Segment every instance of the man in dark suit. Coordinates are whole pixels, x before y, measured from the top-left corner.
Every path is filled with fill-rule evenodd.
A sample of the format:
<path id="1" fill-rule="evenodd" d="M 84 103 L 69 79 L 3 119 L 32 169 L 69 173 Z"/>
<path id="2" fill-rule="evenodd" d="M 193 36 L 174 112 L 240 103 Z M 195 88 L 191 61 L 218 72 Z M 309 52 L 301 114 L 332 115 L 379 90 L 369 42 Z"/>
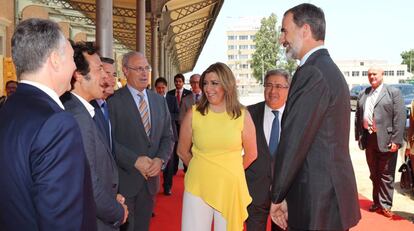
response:
<path id="1" fill-rule="evenodd" d="M 191 109 L 192 106 L 201 99 L 202 93 L 199 82 L 200 80 L 200 75 L 198 74 L 194 74 L 190 76 L 191 94 L 187 94 L 186 96 L 182 98 L 182 101 L 180 106 L 179 121 L 181 123 L 187 111 L 187 110 Z"/>
<path id="2" fill-rule="evenodd" d="M 109 112 L 106 100 L 109 97 L 114 94 L 114 88 L 116 84 L 114 74 L 115 76 L 114 60 L 110 58 L 100 57 L 102 64 L 103 69 L 106 74 L 104 81 L 103 88 L 104 86 L 103 94 L 103 98 L 97 99 L 90 101 L 91 105 L 95 107 L 95 118 L 94 120 L 98 128 L 105 138 L 105 142 L 111 151 L 113 150 L 111 131 L 111 126 L 109 118 Z"/>
<path id="3" fill-rule="evenodd" d="M 178 120 L 179 110 L 176 98 L 174 96 L 166 94 L 167 85 L 167 80 L 162 77 L 158 77 L 155 82 L 155 88 L 157 93 L 162 96 L 165 97 L 171 117 L 171 126 L 173 133 L 173 142 L 178 142 L 178 136 L 176 124 Z M 165 167 L 163 171 L 163 182 L 164 194 L 168 196 L 172 194 L 171 190 L 173 183 L 174 166 L 174 162 L 173 153 L 170 154 L 169 160 Z"/>
<path id="4" fill-rule="evenodd" d="M 267 72 L 264 78 L 264 95 L 265 101 L 247 107 L 252 117 L 256 130 L 256 139 L 258 154 L 257 159 L 245 170 L 247 182 L 252 201 L 248 208 L 249 217 L 246 221 L 246 226 L 248 231 L 266 231 L 267 220 L 269 215 L 271 196 L 270 192 L 273 174 L 272 168 L 273 168 L 277 145 L 280 135 L 280 125 L 288 93 L 290 79 L 289 78 L 289 73 L 282 69 L 272 70 Z M 272 222 L 271 231 L 283 230 Z"/>
<path id="5" fill-rule="evenodd" d="M 179 73 L 174 76 L 174 83 L 176 88 L 167 92 L 168 95 L 174 96 L 177 100 L 177 101 L 179 108 L 181 108 L 182 100 L 187 95 L 191 94 L 190 90 L 184 88 L 183 86 L 185 82 L 185 78 L 183 74 Z M 178 170 L 179 160 L 179 158 L 176 151 L 177 147 L 177 143 L 178 141 L 177 140 L 174 144 L 173 154 L 174 164 L 173 168 L 174 172 L 174 176 Z M 180 121 L 176 121 L 177 133 L 179 137 L 180 125 Z"/>
<path id="6" fill-rule="evenodd" d="M 165 99 L 161 96 L 152 91 L 146 89 L 149 79 L 148 73 L 152 70 L 143 54 L 138 52 L 130 52 L 124 55 L 122 62 L 122 70 L 127 79 L 127 85 L 117 91 L 108 101 L 113 136 L 115 154 L 119 169 L 120 186 L 119 190 L 126 198 L 126 203 L 130 212 L 128 222 L 120 229 L 131 231 L 148 231 L 150 219 L 152 214 L 155 195 L 159 189 L 159 175 L 163 164 L 167 162 L 172 151 L 173 139 L 173 135 L 171 127 L 171 119 Z"/>
<path id="7" fill-rule="evenodd" d="M 290 88 L 282 121 L 282 130 L 275 160 L 272 193 L 271 215 L 273 221 L 283 228 L 288 226 L 290 230 L 346 230 L 357 224 L 361 216 L 359 207 L 357 190 L 355 177 L 349 152 L 349 137 L 350 99 L 348 86 L 341 72 L 333 61 L 324 45 L 325 31 L 325 19 L 323 10 L 311 4 L 304 3 L 290 9 L 283 16 L 280 43 L 284 45 L 288 57 L 300 60 L 299 68 L 294 74 Z"/>
<path id="8" fill-rule="evenodd" d="M 90 172 L 80 136 L 80 129 L 72 115 L 64 111 L 64 107 L 59 99 L 62 94 L 70 88 L 70 80 L 75 67 L 73 60 L 73 50 L 56 23 L 48 20 L 38 19 L 29 19 L 22 22 L 16 27 L 12 40 L 12 55 L 16 70 L 17 77 L 21 81 L 15 94 L 10 97 L 7 104 L 0 109 L 0 183 L 2 188 L 0 192 L 0 229 L 6 231 L 24 230 L 28 231 L 51 230 L 71 231 L 75 230 L 90 231 L 96 230 L 96 213 L 93 199 Z"/>
<path id="9" fill-rule="evenodd" d="M 1 108 L 10 96 L 15 92 L 17 88 L 18 82 L 13 80 L 8 80 L 10 81 L 7 81 L 5 86 L 6 94 L 5 96 L 0 97 L 0 108 Z"/>
<path id="10" fill-rule="evenodd" d="M 99 99 L 103 97 L 104 86 L 106 74 L 103 70 L 101 62 L 96 49 L 92 43 L 86 43 L 80 42 L 73 45 L 76 68 L 72 80 L 72 90 L 63 95 L 61 98 L 66 110 L 73 114 L 81 129 L 82 139 L 87 158 L 90 166 L 94 198 L 96 205 L 98 231 L 105 231 L 118 230 L 120 225 L 125 222 L 128 214 L 127 206 L 121 201 L 117 200 L 118 182 L 118 176 L 117 167 L 112 155 L 111 151 L 106 143 L 106 138 L 98 129 L 94 121 L 95 113 L 95 109 L 89 102 L 94 99 Z"/>
<path id="11" fill-rule="evenodd" d="M 367 162 L 370 172 L 370 176 L 373 186 L 373 203 L 368 210 L 381 212 L 385 217 L 392 217 L 393 215 L 391 211 L 394 187 L 394 180 L 398 149 L 402 146 L 406 115 L 402 96 L 400 90 L 383 84 L 383 70 L 378 67 L 373 67 L 368 70 L 368 77 L 371 87 L 366 88 L 359 96 L 355 118 L 355 137 L 358 142 L 361 149 L 365 150 Z"/>

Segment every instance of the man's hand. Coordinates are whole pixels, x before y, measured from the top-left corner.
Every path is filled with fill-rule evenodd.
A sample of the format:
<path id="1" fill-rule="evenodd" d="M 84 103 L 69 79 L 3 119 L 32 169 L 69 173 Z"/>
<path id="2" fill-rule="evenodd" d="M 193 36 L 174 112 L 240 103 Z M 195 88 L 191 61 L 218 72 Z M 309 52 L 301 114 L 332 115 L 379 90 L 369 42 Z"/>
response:
<path id="1" fill-rule="evenodd" d="M 152 177 L 156 176 L 160 173 L 161 169 L 163 163 L 161 159 L 156 157 L 157 158 L 152 159 L 152 162 L 148 169 L 147 174 L 148 177 Z"/>
<path id="2" fill-rule="evenodd" d="M 124 216 L 121 224 L 124 224 L 126 221 L 128 217 L 129 213 L 127 206 L 128 205 L 122 204 L 121 204 L 124 210 Z"/>
<path id="3" fill-rule="evenodd" d="M 143 175 L 145 179 L 148 179 L 148 172 L 151 165 L 153 161 L 152 159 L 146 156 L 142 156 L 138 157 L 134 165 L 137 170 Z"/>
<path id="4" fill-rule="evenodd" d="M 394 143 L 390 143 L 389 147 L 390 145 L 390 152 L 396 152 L 398 150 L 399 146 L 399 145 Z"/>
<path id="5" fill-rule="evenodd" d="M 284 201 L 278 204 L 274 204 L 274 203 L 271 204 L 270 213 L 272 220 L 275 223 L 280 227 L 286 230 L 287 226 L 288 215 L 287 204 L 285 200 Z"/>
<path id="6" fill-rule="evenodd" d="M 121 194 L 117 194 L 116 199 L 120 204 L 125 204 L 125 199 Z"/>

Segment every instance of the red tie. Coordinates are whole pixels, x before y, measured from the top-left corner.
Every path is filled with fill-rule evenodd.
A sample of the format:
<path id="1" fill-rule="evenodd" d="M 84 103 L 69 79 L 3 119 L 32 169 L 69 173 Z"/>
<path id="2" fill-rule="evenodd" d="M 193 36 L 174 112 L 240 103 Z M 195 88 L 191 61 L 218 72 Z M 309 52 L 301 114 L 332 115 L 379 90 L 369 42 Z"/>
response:
<path id="1" fill-rule="evenodd" d="M 177 89 L 176 91 L 176 96 L 178 104 L 179 106 L 180 104 L 180 99 L 181 101 L 180 94 L 180 93 Z"/>

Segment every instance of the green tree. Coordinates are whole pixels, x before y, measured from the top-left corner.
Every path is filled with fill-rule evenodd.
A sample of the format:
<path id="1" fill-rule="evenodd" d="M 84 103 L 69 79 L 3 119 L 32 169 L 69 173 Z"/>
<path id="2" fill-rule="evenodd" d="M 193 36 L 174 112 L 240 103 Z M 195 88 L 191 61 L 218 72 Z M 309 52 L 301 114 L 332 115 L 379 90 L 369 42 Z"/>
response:
<path id="1" fill-rule="evenodd" d="M 414 67 L 414 49 L 412 49 L 408 51 L 403 51 L 401 54 L 401 58 L 403 59 L 402 64 L 406 64 L 407 66 L 407 71 L 413 73 Z"/>
<path id="2" fill-rule="evenodd" d="M 286 60 L 284 52 L 278 40 L 280 34 L 280 30 L 277 26 L 277 16 L 273 13 L 267 18 L 263 18 L 261 21 L 261 25 L 259 31 L 256 33 L 254 41 L 256 46 L 256 50 L 252 55 L 252 60 L 253 76 L 260 82 L 264 81 L 262 79 L 267 71 L 273 69 L 278 68 L 282 68 L 288 70 L 292 74 L 297 67 L 296 61 L 292 60 Z"/>

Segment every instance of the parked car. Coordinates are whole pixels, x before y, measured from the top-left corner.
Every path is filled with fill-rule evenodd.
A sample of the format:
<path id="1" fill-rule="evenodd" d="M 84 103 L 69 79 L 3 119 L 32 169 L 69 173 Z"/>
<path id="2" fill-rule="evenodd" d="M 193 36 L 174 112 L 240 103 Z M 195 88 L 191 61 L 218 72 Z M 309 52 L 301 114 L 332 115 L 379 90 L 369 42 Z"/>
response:
<path id="1" fill-rule="evenodd" d="M 350 99 L 351 111 L 355 111 L 357 106 L 358 97 L 361 91 L 365 90 L 366 88 L 370 86 L 371 85 L 364 84 L 362 85 L 357 85 L 351 88 L 350 93 Z"/>
<path id="2" fill-rule="evenodd" d="M 414 101 L 414 85 L 410 84 L 391 84 L 390 86 L 400 89 L 404 102 L 405 107 L 406 105 L 407 114 L 407 118 L 409 118 L 411 109 L 411 103 L 413 99 Z"/>

